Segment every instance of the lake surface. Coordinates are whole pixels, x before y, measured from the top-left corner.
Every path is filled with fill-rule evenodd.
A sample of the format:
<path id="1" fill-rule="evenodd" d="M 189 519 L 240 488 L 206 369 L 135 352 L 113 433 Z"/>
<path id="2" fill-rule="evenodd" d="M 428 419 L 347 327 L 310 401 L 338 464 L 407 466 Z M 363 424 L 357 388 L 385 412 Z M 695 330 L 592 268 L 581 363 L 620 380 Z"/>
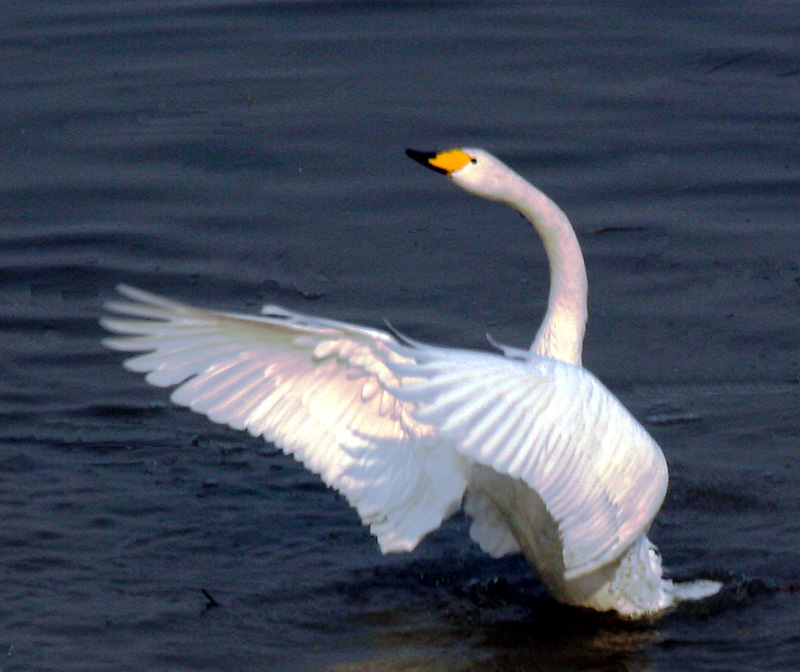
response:
<path id="1" fill-rule="evenodd" d="M 0 42 L 0 347 L 4 373 L 0 378 L 0 670 L 11 671 L 176 670 L 454 670 L 708 671 L 797 670 L 800 657 L 800 594 L 777 589 L 800 583 L 800 7 L 787 1 L 709 3 L 297 2 L 87 0 L 4 4 Z M 651 532 L 673 577 L 720 577 L 727 587 L 718 599 L 677 610 L 653 623 L 631 624 L 554 605 L 519 557 L 493 561 L 468 540 L 464 516 L 457 516 L 410 554 L 384 557 L 344 500 L 271 446 L 169 405 L 168 395 L 122 369 L 120 355 L 103 350 L 97 318 L 119 281 L 224 310 L 256 312 L 263 302 L 379 327 L 385 319 L 413 338 L 463 347 L 486 348 L 485 333 L 526 348 L 544 311 L 549 279 L 541 245 L 513 211 L 469 196 L 405 158 L 404 147 L 482 146 L 496 154 L 552 196 L 572 219 L 585 253 L 590 281 L 590 320 L 583 360 L 627 405 L 661 444 L 671 468 L 670 492 Z"/>

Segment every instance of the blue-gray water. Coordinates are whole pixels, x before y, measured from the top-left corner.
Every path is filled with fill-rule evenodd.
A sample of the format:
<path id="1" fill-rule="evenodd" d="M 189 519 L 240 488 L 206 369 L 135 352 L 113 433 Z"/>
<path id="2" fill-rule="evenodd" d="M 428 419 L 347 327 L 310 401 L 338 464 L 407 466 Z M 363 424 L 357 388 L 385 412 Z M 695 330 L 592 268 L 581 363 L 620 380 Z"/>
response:
<path id="1" fill-rule="evenodd" d="M 800 658 L 800 595 L 771 588 L 800 582 L 800 17 L 800 4 L 784 1 L 696 2 L 299 2 L 87 0 L 4 4 L 0 11 L 0 335 L 0 671 L 259 670 L 603 670 L 797 670 Z M 465 520 L 458 516 L 409 555 L 384 556 L 343 500 L 271 447 L 168 405 L 168 395 L 120 368 L 121 357 L 100 347 L 99 308 L 119 281 L 226 310 L 256 311 L 263 302 L 379 326 L 384 318 L 409 335 L 438 343 L 483 348 L 487 330 L 504 342 L 527 345 L 543 312 L 548 285 L 541 245 L 513 211 L 469 196 L 405 158 L 404 147 L 443 148 L 456 144 L 483 145 L 559 201 L 574 223 L 587 258 L 591 297 L 585 364 L 617 393 L 662 444 L 671 468 L 670 492 L 651 533 L 674 577 L 716 576 L 728 582 L 724 597 L 636 627 L 554 606 L 519 559 L 492 561 L 467 540 Z"/>

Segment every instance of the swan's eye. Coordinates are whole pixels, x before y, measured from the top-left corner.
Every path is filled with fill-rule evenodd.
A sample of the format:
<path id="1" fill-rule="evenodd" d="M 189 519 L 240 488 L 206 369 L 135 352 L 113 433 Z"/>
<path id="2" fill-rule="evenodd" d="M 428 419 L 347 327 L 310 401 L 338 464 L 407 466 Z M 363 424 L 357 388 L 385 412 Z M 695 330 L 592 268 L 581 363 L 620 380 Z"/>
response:
<path id="1" fill-rule="evenodd" d="M 476 164 L 477 163 L 477 159 L 473 157 L 470 157 L 470 161 L 472 164 Z"/>

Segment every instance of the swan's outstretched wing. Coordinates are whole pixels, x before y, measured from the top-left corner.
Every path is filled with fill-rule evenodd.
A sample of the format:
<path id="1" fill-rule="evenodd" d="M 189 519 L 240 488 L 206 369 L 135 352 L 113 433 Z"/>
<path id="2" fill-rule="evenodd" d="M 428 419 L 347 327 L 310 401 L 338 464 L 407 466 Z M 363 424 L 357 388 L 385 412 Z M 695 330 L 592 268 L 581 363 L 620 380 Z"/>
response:
<path id="1" fill-rule="evenodd" d="M 108 310 L 126 317 L 105 317 L 101 323 L 111 331 L 125 336 L 104 341 L 112 349 L 147 353 L 127 360 L 126 366 L 157 386 L 178 386 L 171 398 L 216 421 L 263 436 L 300 460 L 348 499 L 377 538 L 384 552 L 411 549 L 460 505 L 473 460 L 522 481 L 538 492 L 559 527 L 567 579 L 586 574 L 615 558 L 650 525 L 663 499 L 668 475 L 659 447 L 602 384 L 583 369 L 543 357 L 521 362 L 492 354 L 438 348 L 420 344 L 403 345 L 384 332 L 297 314 L 268 305 L 264 318 L 201 310 L 122 285 L 119 292 L 134 302 L 107 303 Z"/>
<path id="2" fill-rule="evenodd" d="M 413 400 L 418 409 L 413 416 L 421 422 L 435 427 L 441 440 L 454 442 L 463 455 L 496 471 L 521 480 L 538 493 L 557 524 L 563 547 L 565 578 L 572 579 L 591 572 L 619 556 L 652 522 L 665 496 L 668 476 L 665 460 L 657 444 L 623 406 L 595 377 L 585 369 L 547 358 L 535 357 L 526 362 L 486 353 L 410 345 L 405 358 L 414 364 L 400 362 L 389 364 L 398 377 L 410 375 L 422 380 L 394 392 L 399 399 Z"/>
<path id="3" fill-rule="evenodd" d="M 145 373 L 149 383 L 163 387 L 177 385 L 171 399 L 218 422 L 262 436 L 296 458 L 345 496 L 378 539 L 383 552 L 410 550 L 460 505 L 466 482 L 467 461 L 450 446 L 441 446 L 433 428 L 412 418 L 414 402 L 395 399 L 390 390 L 401 383 L 386 364 L 406 362 L 394 349 L 398 342 L 384 332 L 297 314 L 267 305 L 263 317 L 206 311 L 122 285 L 117 290 L 133 302 L 109 301 L 107 309 L 124 317 L 104 317 L 101 324 L 110 331 L 126 336 L 109 338 L 104 343 L 112 349 L 147 353 L 125 361 L 129 370 Z"/>

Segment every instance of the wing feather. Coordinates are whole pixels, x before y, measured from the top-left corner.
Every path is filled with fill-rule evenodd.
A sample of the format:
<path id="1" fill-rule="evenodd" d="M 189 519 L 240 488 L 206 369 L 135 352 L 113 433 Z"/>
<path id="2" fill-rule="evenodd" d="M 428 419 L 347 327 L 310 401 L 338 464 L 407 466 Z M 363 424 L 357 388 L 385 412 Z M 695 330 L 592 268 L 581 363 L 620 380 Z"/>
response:
<path id="1" fill-rule="evenodd" d="M 596 378 L 583 368 L 534 355 L 524 362 L 491 354 L 441 348 L 409 346 L 416 363 L 413 369 L 402 363 L 392 367 L 399 376 L 413 374 L 416 382 L 394 393 L 400 399 L 413 398 L 418 406 L 414 416 L 437 427 L 441 439 L 455 442 L 463 454 L 478 463 L 519 480 L 538 493 L 559 527 L 566 579 L 582 576 L 617 558 L 650 525 L 664 498 L 668 478 L 665 460 L 657 444 L 621 404 Z"/>
<path id="2" fill-rule="evenodd" d="M 396 350 L 397 341 L 384 332 L 301 315 L 273 306 L 265 306 L 263 318 L 203 310 L 123 285 L 117 289 L 130 301 L 110 301 L 105 307 L 117 315 L 104 317 L 101 324 L 118 335 L 103 341 L 112 349 L 142 353 L 125 361 L 128 369 L 145 374 L 151 385 L 176 386 L 171 399 L 218 422 L 264 437 L 305 464 L 348 499 L 377 538 L 384 552 L 412 549 L 460 505 L 466 483 L 469 462 L 451 445 L 438 442 L 434 428 L 413 418 L 414 401 L 396 399 L 390 388 L 400 382 L 388 364 L 414 363 Z"/>

